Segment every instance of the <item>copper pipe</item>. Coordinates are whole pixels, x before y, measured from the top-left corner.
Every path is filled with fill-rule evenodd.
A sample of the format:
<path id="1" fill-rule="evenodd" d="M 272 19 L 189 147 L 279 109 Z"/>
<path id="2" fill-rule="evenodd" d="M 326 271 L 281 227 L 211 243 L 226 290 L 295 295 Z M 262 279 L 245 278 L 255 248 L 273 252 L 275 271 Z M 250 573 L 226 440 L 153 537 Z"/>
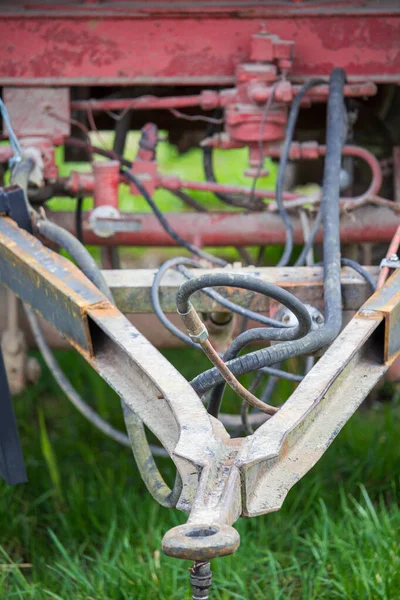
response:
<path id="1" fill-rule="evenodd" d="M 400 224 L 397 229 L 389 246 L 388 253 L 387 251 L 386 258 L 389 259 L 393 255 L 397 254 L 400 244 Z M 377 285 L 377 289 L 380 289 L 384 284 L 389 274 L 390 268 L 385 266 L 381 270 L 378 279 Z"/>

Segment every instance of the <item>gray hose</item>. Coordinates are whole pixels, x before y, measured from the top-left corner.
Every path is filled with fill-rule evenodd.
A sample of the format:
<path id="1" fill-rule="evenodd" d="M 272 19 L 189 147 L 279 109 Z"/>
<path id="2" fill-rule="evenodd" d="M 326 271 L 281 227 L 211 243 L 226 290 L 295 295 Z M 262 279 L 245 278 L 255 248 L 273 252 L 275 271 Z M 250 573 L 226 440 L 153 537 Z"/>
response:
<path id="1" fill-rule="evenodd" d="M 232 302 L 220 294 L 215 290 L 211 288 L 205 288 L 200 291 L 232 312 L 237 314 L 245 318 L 256 321 L 268 326 L 283 329 L 289 328 L 289 326 L 277 320 L 246 308 Z M 183 273 L 186 278 L 189 279 L 194 278 L 191 272 L 183 266 L 179 266 L 178 270 Z M 197 266 L 201 268 L 201 265 L 197 264 Z"/>
<path id="2" fill-rule="evenodd" d="M 325 80 L 317 79 L 312 79 L 305 82 L 294 99 L 290 111 L 283 145 L 280 160 L 276 183 L 276 202 L 286 230 L 286 238 L 284 250 L 282 256 L 277 264 L 278 267 L 287 265 L 289 263 L 293 248 L 293 228 L 290 217 L 286 210 L 283 200 L 283 192 L 285 172 L 293 139 L 294 131 L 301 103 L 305 94 L 314 87 L 326 84 Z"/>
<path id="3" fill-rule="evenodd" d="M 261 280 L 249 275 L 229 273 L 223 273 L 208 274 L 191 279 L 183 284 L 177 292 L 176 301 L 178 312 L 182 314 L 189 312 L 191 295 L 197 291 L 216 286 L 228 286 L 246 289 L 263 294 L 281 303 L 294 313 L 298 321 L 296 326 L 284 329 L 280 328 L 257 328 L 246 331 L 239 335 L 231 344 L 223 357 L 225 362 L 237 356 L 243 348 L 254 341 L 279 340 L 294 340 L 307 334 L 311 327 L 311 319 L 307 308 L 294 296 L 289 292 L 273 284 Z M 220 384 L 214 389 L 211 395 L 208 407 L 208 412 L 217 418 L 218 416 L 225 384 Z"/>
<path id="4" fill-rule="evenodd" d="M 169 269 L 174 267 L 185 276 L 189 280 L 193 278 L 191 271 L 184 267 L 185 264 L 197 268 L 202 268 L 201 264 L 193 259 L 185 257 L 175 257 L 163 263 L 155 275 L 151 290 L 151 300 L 154 312 L 160 321 L 166 328 L 169 331 L 179 339 L 191 347 L 201 350 L 200 346 L 192 341 L 190 337 L 183 332 L 177 327 L 167 318 L 162 309 L 159 296 L 161 280 Z M 284 323 L 242 307 L 230 301 L 214 290 L 210 288 L 206 288 L 201 290 L 205 294 L 229 310 L 246 318 L 250 318 L 258 321 L 266 325 L 283 329 L 288 327 Z"/>
<path id="5" fill-rule="evenodd" d="M 316 218 L 310 233 L 301 252 L 299 256 L 293 266 L 302 266 L 306 263 L 306 258 L 308 254 L 312 248 L 315 242 L 316 237 L 320 228 L 322 224 L 322 220 L 323 216 L 322 214 L 322 210 L 320 209 L 317 214 Z"/>
<path id="6" fill-rule="evenodd" d="M 112 295 L 102 273 L 93 258 L 84 246 L 78 241 L 76 237 L 66 230 L 58 225 L 48 220 L 39 220 L 36 225 L 37 233 L 56 244 L 68 252 L 81 270 L 90 281 L 113 303 Z"/>
<path id="7" fill-rule="evenodd" d="M 362 267 L 359 263 L 351 259 L 347 258 L 341 258 L 341 265 L 350 267 L 358 273 L 366 280 L 370 287 L 372 292 L 375 292 L 377 288 L 377 283 L 367 270 Z"/>
<path id="8" fill-rule="evenodd" d="M 311 332 L 301 339 L 274 345 L 228 361 L 227 365 L 232 372 L 236 376 L 285 360 L 292 357 L 315 352 L 333 341 L 340 331 L 342 323 L 341 291 L 340 280 L 340 237 L 339 208 L 341 155 L 345 137 L 346 119 L 343 96 L 345 76 L 343 69 L 334 69 L 330 78 L 327 114 L 327 128 L 326 151 L 321 205 L 323 220 L 324 241 L 323 245 L 325 322 L 323 327 Z M 217 369 L 213 368 L 199 375 L 191 383 L 196 392 L 201 395 L 218 383 L 222 383 L 222 378 Z"/>
<path id="9" fill-rule="evenodd" d="M 167 508 L 174 508 L 178 501 L 182 491 L 182 482 L 181 477 L 177 474 L 174 485 L 172 490 L 167 486 L 159 472 L 148 443 L 143 423 L 139 417 L 124 403 L 122 403 L 124 418 L 132 448 L 133 453 L 141 476 L 150 494 L 163 506 Z"/>
<path id="10" fill-rule="evenodd" d="M 49 370 L 59 386 L 78 411 L 100 431 L 112 439 L 125 446 L 131 446 L 128 436 L 112 427 L 109 423 L 100 417 L 97 412 L 90 407 L 80 396 L 67 378 L 66 378 L 48 345 L 41 329 L 39 325 L 38 320 L 32 308 L 25 304 L 24 309 L 30 325 L 35 342 Z"/>
<path id="11" fill-rule="evenodd" d="M 126 425 L 129 433 L 129 438 L 112 427 L 85 403 L 62 372 L 41 331 L 35 315 L 30 308 L 26 307 L 28 316 L 36 342 L 42 353 L 45 361 L 56 380 L 69 399 L 84 416 L 95 426 L 104 433 L 118 442 L 132 447 L 133 453 L 140 472 L 146 486 L 156 501 L 165 506 L 178 499 L 181 491 L 181 478 L 177 472 L 174 488 L 170 490 L 164 481 L 156 466 L 152 457 L 152 450 L 149 445 L 144 431 L 143 424 L 137 419 L 130 418 Z M 62 228 L 48 221 L 38 221 L 37 226 L 37 231 L 46 238 L 56 243 L 70 254 L 86 276 L 110 301 L 114 303 L 112 294 L 99 268 L 87 250 L 77 239 Z M 137 436 L 133 444 L 129 442 Z M 124 416 L 129 413 L 124 409 Z M 152 469 L 148 466 L 153 464 Z"/>

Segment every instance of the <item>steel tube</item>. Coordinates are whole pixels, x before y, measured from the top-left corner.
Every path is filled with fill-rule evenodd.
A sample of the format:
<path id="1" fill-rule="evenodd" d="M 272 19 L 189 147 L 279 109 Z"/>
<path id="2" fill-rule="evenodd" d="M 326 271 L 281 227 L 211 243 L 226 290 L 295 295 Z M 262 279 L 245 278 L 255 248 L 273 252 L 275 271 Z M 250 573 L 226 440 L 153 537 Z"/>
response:
<path id="1" fill-rule="evenodd" d="M 201 95 L 192 95 L 190 96 L 170 96 L 164 97 L 148 96 L 144 96 L 136 98 L 120 99 L 111 99 L 97 100 L 93 99 L 85 100 L 77 100 L 71 102 L 71 109 L 86 111 L 91 110 L 95 111 L 141 109 L 159 109 L 182 108 L 187 107 L 200 106 L 201 102 Z"/>
<path id="2" fill-rule="evenodd" d="M 279 215 L 272 213 L 187 213 L 166 213 L 166 217 L 180 236 L 187 240 L 206 246 L 233 246 L 282 245 L 285 239 L 285 230 Z M 397 228 L 398 220 L 395 213 L 390 208 L 370 206 L 363 206 L 341 217 L 341 242 L 345 244 L 369 242 L 390 242 Z M 86 244 L 99 245 L 144 246 L 175 246 L 175 243 L 163 229 L 154 215 L 144 214 L 124 213 L 121 218 L 129 222 L 135 221 L 140 231 L 119 232 L 108 238 L 100 238 L 89 230 L 89 212 L 84 212 L 83 217 L 83 239 Z M 49 218 L 71 232 L 76 234 L 74 214 L 70 212 L 47 212 Z M 304 244 L 302 228 L 298 217 L 292 217 L 295 244 Z M 318 244 L 322 241 L 322 232 L 318 232 L 316 240 Z"/>
<path id="3" fill-rule="evenodd" d="M 275 199 L 275 190 L 255 189 L 253 193 L 251 187 L 249 187 L 238 185 L 231 185 L 208 181 L 207 182 L 183 180 L 177 177 L 160 175 L 158 186 L 170 190 L 178 190 L 182 188 L 191 190 L 204 191 L 232 194 L 242 194 L 248 196 L 253 195 L 258 198 L 262 198 Z M 301 194 L 293 194 L 289 192 L 285 192 L 282 197 L 286 200 L 290 200 L 299 198 Z"/>

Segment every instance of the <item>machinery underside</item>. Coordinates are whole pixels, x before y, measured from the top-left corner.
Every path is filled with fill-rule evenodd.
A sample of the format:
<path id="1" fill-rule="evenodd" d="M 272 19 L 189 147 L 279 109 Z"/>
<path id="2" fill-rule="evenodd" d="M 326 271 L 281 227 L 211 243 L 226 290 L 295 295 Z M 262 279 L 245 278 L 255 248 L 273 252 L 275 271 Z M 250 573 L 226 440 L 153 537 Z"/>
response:
<path id="1" fill-rule="evenodd" d="M 165 533 L 162 550 L 169 555 L 194 561 L 190 575 L 194 598 L 208 598 L 211 582 L 210 559 L 236 552 L 240 539 L 233 525 L 239 517 L 251 517 L 278 510 L 292 486 L 312 468 L 382 376 L 396 378 L 400 341 L 400 238 L 399 7 L 396 2 L 329 2 L 288 0 L 279 2 L 86 2 L 2 3 L 0 10 L 0 47 L 3 135 L 0 156 L 3 185 L 0 189 L 0 329 L 0 472 L 10 485 L 27 479 L 10 399 L 41 375 L 37 362 L 26 354 L 32 340 L 68 398 L 92 424 L 123 445 L 131 446 L 143 480 L 156 502 L 188 512 L 188 522 Z M 72 345 L 120 396 L 127 432 L 116 431 L 78 395 L 58 366 L 50 347 Z M 161 171 L 157 151 L 164 136 L 182 152 L 200 146 L 205 176 L 201 182 Z M 174 345 L 193 348 L 209 357 L 211 368 L 188 382 L 155 348 Z M 155 269 L 121 268 L 120 247 L 177 247 L 176 254 Z M 247 185 L 218 183 L 214 153 L 223 151 L 229 162 L 231 150 L 248 148 Z M 150 212 L 121 212 L 119 198 L 121 185 L 145 200 Z M 177 467 L 173 489 L 164 483 L 153 456 L 168 455 Z M 183 204 L 180 212 L 164 213 L 157 204 L 157 190 L 166 190 Z M 280 377 L 296 383 L 295 391 L 278 407 L 274 390 Z M 59 148 L 67 161 L 89 163 L 89 169 L 60 174 Z M 222 409 L 225 385 L 232 387 L 239 403 L 234 415 Z M 126 158 L 126 137 L 131 130 L 141 131 L 136 157 Z M 211 191 L 222 208 L 211 212 L 194 192 Z M 264 264 L 265 247 L 279 246 L 279 259 L 274 266 Z M 51 199 L 69 197 L 72 211 L 52 211 Z M 274 190 L 259 185 L 275 163 L 278 169 Z M 230 263 L 219 256 L 219 248 L 235 247 L 239 262 Z M 84 245 L 101 246 L 100 267 Z M 160 446 L 148 445 L 145 427 L 159 440 Z M 252 372 L 253 382 L 247 389 L 239 377 Z M 87 198 L 92 198 L 90 211 L 81 210 Z M 102 132 L 114 129 L 112 140 Z"/>

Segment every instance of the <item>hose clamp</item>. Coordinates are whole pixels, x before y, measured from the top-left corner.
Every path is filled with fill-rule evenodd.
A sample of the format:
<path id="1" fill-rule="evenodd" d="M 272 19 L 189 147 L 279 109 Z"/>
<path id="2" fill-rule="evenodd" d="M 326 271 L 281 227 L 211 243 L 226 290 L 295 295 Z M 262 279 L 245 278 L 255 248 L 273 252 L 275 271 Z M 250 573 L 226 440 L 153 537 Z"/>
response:
<path id="1" fill-rule="evenodd" d="M 400 268 L 400 260 L 397 254 L 394 254 L 390 256 L 390 257 L 382 259 L 381 263 L 380 264 L 380 268 L 387 267 L 391 269 L 395 269 Z"/>
<path id="2" fill-rule="evenodd" d="M 198 343 L 204 342 L 204 341 L 208 339 L 209 336 L 207 328 L 203 325 L 202 329 L 199 333 L 193 334 L 189 332 L 189 336 L 192 340 L 193 342 Z"/>

